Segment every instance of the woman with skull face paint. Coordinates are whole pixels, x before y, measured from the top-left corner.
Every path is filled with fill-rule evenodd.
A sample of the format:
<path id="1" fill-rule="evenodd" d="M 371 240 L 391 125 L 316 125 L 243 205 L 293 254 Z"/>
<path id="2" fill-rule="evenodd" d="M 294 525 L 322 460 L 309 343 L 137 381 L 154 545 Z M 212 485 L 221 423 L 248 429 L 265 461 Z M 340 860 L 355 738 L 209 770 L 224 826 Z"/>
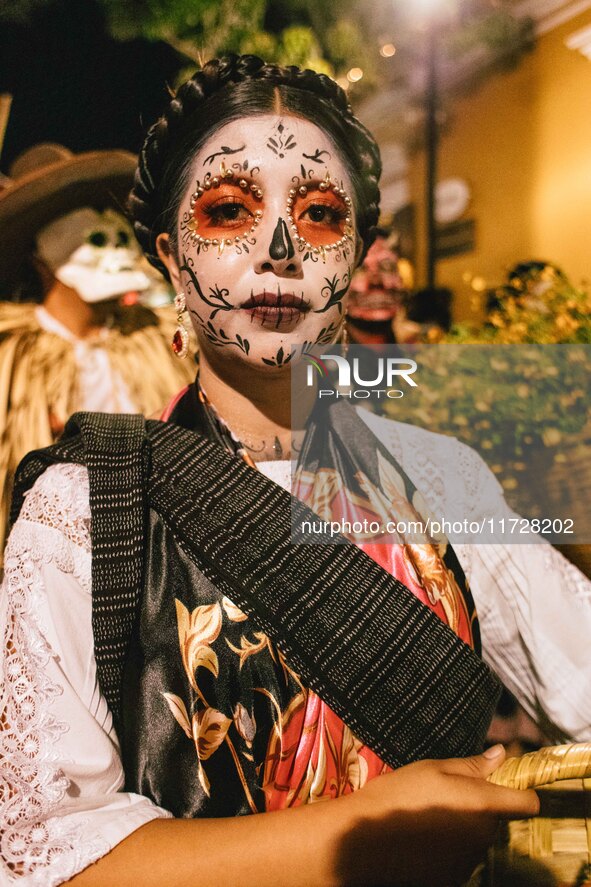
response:
<path id="1" fill-rule="evenodd" d="M 2 836 L 3 868 L 14 882 L 58 884 L 76 875 L 72 884 L 216 885 L 447 884 L 466 876 L 492 838 L 499 818 L 535 814 L 537 797 L 489 785 L 485 779 L 503 759 L 501 748 L 475 755 L 494 706 L 496 682 L 474 651 L 479 641 L 473 604 L 460 563 L 449 545 L 442 556 L 431 546 L 290 546 L 288 476 L 291 451 L 289 357 L 292 344 L 334 342 L 340 334 L 351 273 L 368 248 L 377 219 L 379 160 L 376 144 L 349 109 L 344 92 L 323 75 L 270 65 L 248 56 L 210 62 L 179 90 L 143 145 L 131 203 L 136 233 L 150 261 L 170 277 L 195 327 L 201 350 L 199 381 L 169 403 L 161 422 L 101 421 L 83 414 L 48 458 L 33 455 L 22 468 L 14 510 L 20 512 L 8 547 L 10 570 L 3 602 L 11 676 L 28 684 L 39 708 L 24 713 L 22 688 L 9 697 L 6 725 L 27 721 L 30 757 L 10 746 L 14 805 Z M 354 411 L 338 409 L 325 440 L 312 423 L 299 454 L 298 495 L 315 507 L 328 488 L 363 498 L 393 496 L 402 510 L 417 502 L 416 489 L 392 455 L 365 431 L 370 443 L 352 447 L 349 471 L 339 440 L 364 428 Z M 35 804 L 17 816 L 24 785 Z M 565 714 L 565 734 L 579 729 Z M 182 326 L 174 346 L 184 351 Z"/>

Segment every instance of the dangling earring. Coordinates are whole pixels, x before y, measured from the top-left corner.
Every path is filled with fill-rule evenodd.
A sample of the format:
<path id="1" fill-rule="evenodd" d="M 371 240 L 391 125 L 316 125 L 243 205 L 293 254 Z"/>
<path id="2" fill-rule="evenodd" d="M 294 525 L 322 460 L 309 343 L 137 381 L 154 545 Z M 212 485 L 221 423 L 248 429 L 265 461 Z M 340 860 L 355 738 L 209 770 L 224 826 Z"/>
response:
<path id="1" fill-rule="evenodd" d="M 175 355 L 180 359 L 185 358 L 188 352 L 189 346 L 189 334 L 184 316 L 186 309 L 186 301 L 184 292 L 180 291 L 175 298 L 174 303 L 177 313 L 177 326 L 173 336 L 171 347 Z"/>
<path id="2" fill-rule="evenodd" d="M 342 356 L 346 358 L 348 354 L 349 342 L 348 319 L 348 315 L 346 312 L 343 319 L 341 330 L 341 333 L 339 343 L 341 347 L 342 352 Z"/>

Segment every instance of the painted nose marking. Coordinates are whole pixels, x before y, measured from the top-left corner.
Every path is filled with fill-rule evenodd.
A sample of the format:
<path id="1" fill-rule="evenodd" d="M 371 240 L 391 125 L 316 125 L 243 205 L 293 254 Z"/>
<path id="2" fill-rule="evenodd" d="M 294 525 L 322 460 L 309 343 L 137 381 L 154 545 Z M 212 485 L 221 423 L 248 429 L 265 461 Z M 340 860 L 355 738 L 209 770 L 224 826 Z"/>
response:
<path id="1" fill-rule="evenodd" d="M 295 253 L 293 243 L 290 237 L 286 222 L 279 216 L 273 235 L 269 249 L 269 255 L 274 260 L 291 259 Z"/>

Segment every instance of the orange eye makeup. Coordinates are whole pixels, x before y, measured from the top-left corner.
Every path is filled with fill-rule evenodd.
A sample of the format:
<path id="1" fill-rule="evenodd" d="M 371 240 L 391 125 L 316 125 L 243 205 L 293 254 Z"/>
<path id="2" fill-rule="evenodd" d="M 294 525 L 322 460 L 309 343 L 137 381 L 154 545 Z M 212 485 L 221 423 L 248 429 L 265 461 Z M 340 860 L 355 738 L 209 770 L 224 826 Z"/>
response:
<path id="1" fill-rule="evenodd" d="M 192 215 L 195 222 L 195 229 L 198 233 L 211 238 L 243 234 L 253 226 L 255 219 L 261 216 L 261 199 L 257 199 L 250 191 L 244 191 L 236 184 L 224 183 L 207 191 L 195 204 L 192 211 Z"/>
<path id="2" fill-rule="evenodd" d="M 226 245 L 237 244 L 253 235 L 262 217 L 263 193 L 258 184 L 237 175 L 221 162 L 219 175 L 206 174 L 203 182 L 197 181 L 195 190 L 190 199 L 190 215 L 187 225 L 191 241 L 205 246 L 216 245 L 221 253 Z"/>
<path id="3" fill-rule="evenodd" d="M 348 241 L 353 242 L 352 211 L 351 200 L 343 189 L 327 175 L 322 182 L 312 182 L 290 189 L 287 202 L 288 221 L 301 250 L 308 249 L 316 253 L 322 253 L 343 247 Z"/>

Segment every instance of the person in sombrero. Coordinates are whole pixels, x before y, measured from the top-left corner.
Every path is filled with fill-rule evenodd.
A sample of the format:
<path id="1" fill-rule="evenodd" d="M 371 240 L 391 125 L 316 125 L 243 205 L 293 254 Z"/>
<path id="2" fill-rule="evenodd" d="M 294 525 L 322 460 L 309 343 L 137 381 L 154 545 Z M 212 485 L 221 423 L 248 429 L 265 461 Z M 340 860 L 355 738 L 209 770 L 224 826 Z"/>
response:
<path id="1" fill-rule="evenodd" d="M 130 152 L 115 150 L 74 154 L 59 144 L 38 144 L 15 159 L 0 194 L 0 551 L 3 547 L 13 474 L 21 458 L 30 450 L 51 444 L 60 434 L 69 415 L 79 409 L 112 413 L 125 412 L 150 414 L 193 376 L 192 361 L 177 361 L 170 347 L 176 323 L 173 306 L 151 310 L 138 304 L 138 299 L 162 289 L 136 244 L 131 227 L 120 209 L 132 183 L 136 160 Z"/>

